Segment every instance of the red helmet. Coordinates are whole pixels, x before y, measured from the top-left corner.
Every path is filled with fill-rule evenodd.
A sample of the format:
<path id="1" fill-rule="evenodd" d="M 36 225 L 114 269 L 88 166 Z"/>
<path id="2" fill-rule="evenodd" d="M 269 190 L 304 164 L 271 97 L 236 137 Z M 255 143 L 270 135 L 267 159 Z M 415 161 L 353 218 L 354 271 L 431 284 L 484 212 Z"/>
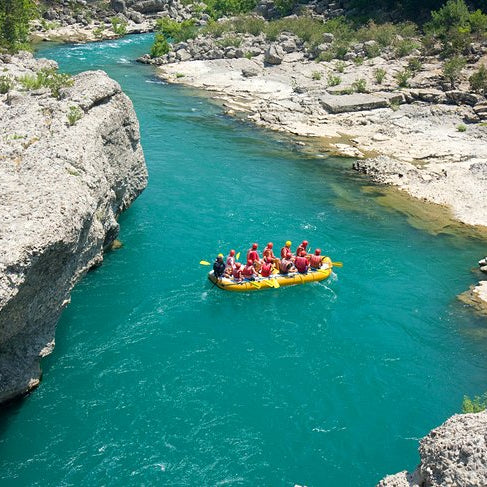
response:
<path id="1" fill-rule="evenodd" d="M 300 255 L 302 257 L 306 256 L 306 252 L 305 250 L 301 250 Z"/>
<path id="2" fill-rule="evenodd" d="M 304 240 L 303 239 L 302 245 L 305 247 L 308 245 L 308 241 Z"/>
<path id="3" fill-rule="evenodd" d="M 258 244 L 257 243 L 253 243 L 252 246 L 252 250 L 256 250 L 258 248 Z"/>
<path id="4" fill-rule="evenodd" d="M 252 266 L 253 263 L 252 260 L 248 260 L 247 263 L 248 266 Z"/>
<path id="5" fill-rule="evenodd" d="M 236 262 L 235 266 L 237 267 L 235 268 L 240 268 L 241 267 L 241 263 L 240 262 Z"/>
<path id="6" fill-rule="evenodd" d="M 234 256 L 235 254 L 235 250 L 232 249 L 230 252 L 230 256 Z"/>
<path id="7" fill-rule="evenodd" d="M 273 243 L 271 242 L 270 241 L 267 245 L 268 248 L 272 249 L 273 247 Z"/>
<path id="8" fill-rule="evenodd" d="M 321 254 L 321 249 L 317 248 L 316 250 L 315 248 L 315 255 L 317 255 L 317 256 Z"/>

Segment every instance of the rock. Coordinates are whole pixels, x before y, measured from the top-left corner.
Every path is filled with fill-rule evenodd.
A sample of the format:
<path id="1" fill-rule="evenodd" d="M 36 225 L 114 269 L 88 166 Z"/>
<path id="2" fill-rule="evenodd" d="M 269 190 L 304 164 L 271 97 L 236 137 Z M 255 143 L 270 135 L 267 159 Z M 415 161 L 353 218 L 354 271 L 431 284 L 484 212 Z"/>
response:
<path id="1" fill-rule="evenodd" d="M 480 102 L 481 98 L 480 96 L 472 93 L 455 90 L 451 90 L 446 92 L 445 94 L 448 100 L 456 104 L 464 104 L 472 106 L 476 105 Z"/>
<path id="2" fill-rule="evenodd" d="M 258 70 L 255 68 L 243 68 L 242 71 L 242 76 L 246 78 L 258 76 Z"/>
<path id="3" fill-rule="evenodd" d="M 180 61 L 186 61 L 191 59 L 191 54 L 185 49 L 179 49 L 176 53 L 176 58 Z"/>
<path id="4" fill-rule="evenodd" d="M 381 108 L 385 108 L 389 106 L 389 99 L 379 97 L 375 95 L 354 93 L 355 94 L 341 95 L 328 95 L 324 96 L 319 100 L 322 106 L 330 113 L 336 113 L 353 112 L 365 110 L 369 110 Z"/>
<path id="5" fill-rule="evenodd" d="M 126 11 L 125 14 L 126 15 L 128 19 L 132 20 L 134 23 L 139 24 L 143 23 L 144 21 L 144 17 L 141 13 L 130 9 L 131 10 Z"/>
<path id="6" fill-rule="evenodd" d="M 481 179 L 486 180 L 487 178 L 487 162 L 483 161 L 481 162 L 477 162 L 470 165 L 469 169 L 471 173 L 475 175 L 478 179 Z"/>
<path id="7" fill-rule="evenodd" d="M 420 464 L 412 474 L 405 472 L 393 476 L 389 476 L 379 482 L 378 487 L 413 487 L 426 486 L 430 487 L 463 486 L 481 487 L 487 485 L 487 410 L 479 413 L 454 415 L 439 427 L 433 430 L 424 438 L 420 442 L 419 452 L 421 460 Z M 487 281 L 483 281 L 486 285 Z"/>
<path id="8" fill-rule="evenodd" d="M 68 303 L 71 289 L 89 269 L 101 263 L 104 249 L 116 238 L 119 227 L 116 218 L 140 193 L 146 185 L 147 174 L 140 142 L 138 122 L 131 102 L 122 92 L 120 86 L 102 71 L 78 74 L 74 79 L 74 86 L 64 89 L 62 99 L 53 98 L 49 92 L 35 97 L 24 91 L 11 105 L 0 102 L 0 152 L 4 160 L 0 167 L 0 323 L 0 402 L 27 392 L 38 384 L 40 375 L 39 358 L 53 350 L 56 323 L 64 306 Z M 43 65 L 31 58 L 25 60 L 12 57 L 12 64 L 2 63 L 1 69 L 11 73 L 23 67 L 25 74 L 31 74 Z M 78 107 L 80 118 L 71 124 L 67 116 L 72 106 Z M 8 134 L 19 134 L 19 139 L 12 139 Z"/>
<path id="9" fill-rule="evenodd" d="M 265 52 L 264 58 L 264 62 L 271 65 L 278 65 L 282 63 L 284 54 L 283 50 L 278 46 L 274 45 L 270 45 Z"/>
<path id="10" fill-rule="evenodd" d="M 323 43 L 327 43 L 328 44 L 333 42 L 335 38 L 335 36 L 331 33 L 324 33 L 323 36 Z"/>
<path id="11" fill-rule="evenodd" d="M 289 39 L 281 43 L 281 48 L 282 48 L 284 52 L 289 53 L 294 52 L 297 50 L 297 46 L 293 39 Z"/>
<path id="12" fill-rule="evenodd" d="M 487 103 L 483 102 L 474 105 L 473 109 L 477 116 L 482 120 L 486 120 L 487 118 Z"/>
<path id="13" fill-rule="evenodd" d="M 111 0 L 110 2 L 110 6 L 114 11 L 118 13 L 125 12 L 126 8 L 126 5 L 124 0 Z"/>

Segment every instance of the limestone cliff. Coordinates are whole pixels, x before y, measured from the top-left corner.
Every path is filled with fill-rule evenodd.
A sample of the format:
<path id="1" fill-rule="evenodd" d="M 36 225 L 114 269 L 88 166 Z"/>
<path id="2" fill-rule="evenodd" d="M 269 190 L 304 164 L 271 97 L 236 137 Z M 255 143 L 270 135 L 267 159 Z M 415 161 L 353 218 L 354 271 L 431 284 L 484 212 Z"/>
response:
<path id="1" fill-rule="evenodd" d="M 35 78 L 37 71 L 57 68 L 53 61 L 37 60 L 25 53 L 15 57 L 5 55 L 0 58 L 1 81 L 0 113 L 0 402 L 24 393 L 37 385 L 41 374 L 38 360 L 53 349 L 56 324 L 63 308 L 69 302 L 71 289 L 88 270 L 102 261 L 104 251 L 117 235 L 119 228 L 116 218 L 143 190 L 147 182 L 147 172 L 140 142 L 138 121 L 130 101 L 118 84 L 101 71 L 80 73 L 54 96 L 50 88 L 30 89 L 26 80 Z"/>

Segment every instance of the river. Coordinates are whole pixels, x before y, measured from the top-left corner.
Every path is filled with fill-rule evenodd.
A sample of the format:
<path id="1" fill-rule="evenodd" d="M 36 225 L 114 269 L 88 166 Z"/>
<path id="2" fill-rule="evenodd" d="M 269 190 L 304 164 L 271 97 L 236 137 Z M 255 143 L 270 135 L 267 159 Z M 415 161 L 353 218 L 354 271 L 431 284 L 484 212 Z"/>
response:
<path id="1" fill-rule="evenodd" d="M 351 170 L 351 161 L 299 150 L 292 140 L 225 116 L 220 107 L 192 90 L 159 82 L 150 67 L 132 61 L 149 49 L 150 34 L 82 46 L 43 46 L 42 55 L 57 60 L 62 70 L 73 73 L 88 69 L 103 69 L 120 82 L 137 110 L 150 177 L 148 189 L 120 219 L 123 248 L 106 255 L 103 266 L 86 276 L 76 288 L 58 326 L 54 353 L 42 361 L 43 383 L 33 394 L 4 411 L 0 420 L 0 480 L 2 485 L 147 485 L 370 486 L 386 475 L 418 464 L 418 439 L 461 408 L 463 394 L 479 394 L 487 390 L 487 332 L 484 322 L 455 298 L 476 280 L 470 268 L 485 252 L 485 242 L 458 235 L 435 235 L 410 225 L 405 215 L 379 203 L 382 190 Z M 200 262 L 232 248 L 243 253 L 256 240 L 261 248 L 271 240 L 277 249 L 289 238 L 295 247 L 303 238 L 344 264 L 332 279 L 320 283 L 240 295 L 211 288 Z"/>

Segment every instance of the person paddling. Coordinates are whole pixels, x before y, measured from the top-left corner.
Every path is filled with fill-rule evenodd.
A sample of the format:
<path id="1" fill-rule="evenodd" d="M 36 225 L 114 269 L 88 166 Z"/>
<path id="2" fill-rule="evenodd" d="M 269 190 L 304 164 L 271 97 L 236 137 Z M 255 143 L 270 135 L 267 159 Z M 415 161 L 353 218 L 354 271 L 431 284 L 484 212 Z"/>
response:
<path id="1" fill-rule="evenodd" d="M 273 270 L 273 266 L 272 262 L 264 262 L 261 267 L 260 272 L 262 277 L 269 277 L 271 274 Z"/>
<path id="2" fill-rule="evenodd" d="M 273 252 L 273 243 L 269 242 L 263 252 L 263 258 L 264 262 L 268 263 L 272 263 L 277 266 L 279 261 L 276 257 Z"/>
<path id="3" fill-rule="evenodd" d="M 299 255 L 295 258 L 294 264 L 296 268 L 299 273 L 306 273 L 308 269 L 308 261 L 306 257 L 306 252 L 303 250 L 301 250 Z"/>
<path id="4" fill-rule="evenodd" d="M 255 280 L 255 276 L 257 276 L 257 273 L 253 265 L 253 262 L 249 259 L 247 262 L 246 266 L 242 269 L 242 274 L 245 279 L 250 280 Z"/>
<path id="5" fill-rule="evenodd" d="M 235 250 L 232 249 L 227 257 L 226 262 L 226 266 L 231 268 L 233 270 L 235 266 Z"/>
<path id="6" fill-rule="evenodd" d="M 237 282 L 241 282 L 243 278 L 242 273 L 241 264 L 240 262 L 236 262 L 235 267 L 233 270 L 233 277 Z"/>
<path id="7" fill-rule="evenodd" d="M 282 247 L 281 252 L 281 259 L 291 260 L 292 258 L 292 253 L 291 248 L 292 242 L 288 240 L 286 242 L 284 247 Z"/>
<path id="8" fill-rule="evenodd" d="M 302 250 L 303 251 L 306 253 L 307 253 L 307 251 L 308 241 L 304 240 L 303 241 L 298 247 L 296 250 L 296 256 L 300 256 Z"/>
<path id="9" fill-rule="evenodd" d="M 252 264 L 256 261 L 260 261 L 260 257 L 257 250 L 258 249 L 258 245 L 257 243 L 253 243 L 251 249 L 248 250 L 247 255 L 247 261 L 251 260 Z"/>
<path id="10" fill-rule="evenodd" d="M 315 251 L 314 255 L 310 255 L 310 264 L 311 268 L 315 269 L 319 269 L 322 265 L 323 259 L 324 258 L 321 254 L 321 251 L 318 247 Z"/>
<path id="11" fill-rule="evenodd" d="M 213 265 L 214 276 L 219 279 L 221 279 L 224 274 L 225 270 L 225 264 L 223 261 L 223 254 L 219 254 Z"/>

